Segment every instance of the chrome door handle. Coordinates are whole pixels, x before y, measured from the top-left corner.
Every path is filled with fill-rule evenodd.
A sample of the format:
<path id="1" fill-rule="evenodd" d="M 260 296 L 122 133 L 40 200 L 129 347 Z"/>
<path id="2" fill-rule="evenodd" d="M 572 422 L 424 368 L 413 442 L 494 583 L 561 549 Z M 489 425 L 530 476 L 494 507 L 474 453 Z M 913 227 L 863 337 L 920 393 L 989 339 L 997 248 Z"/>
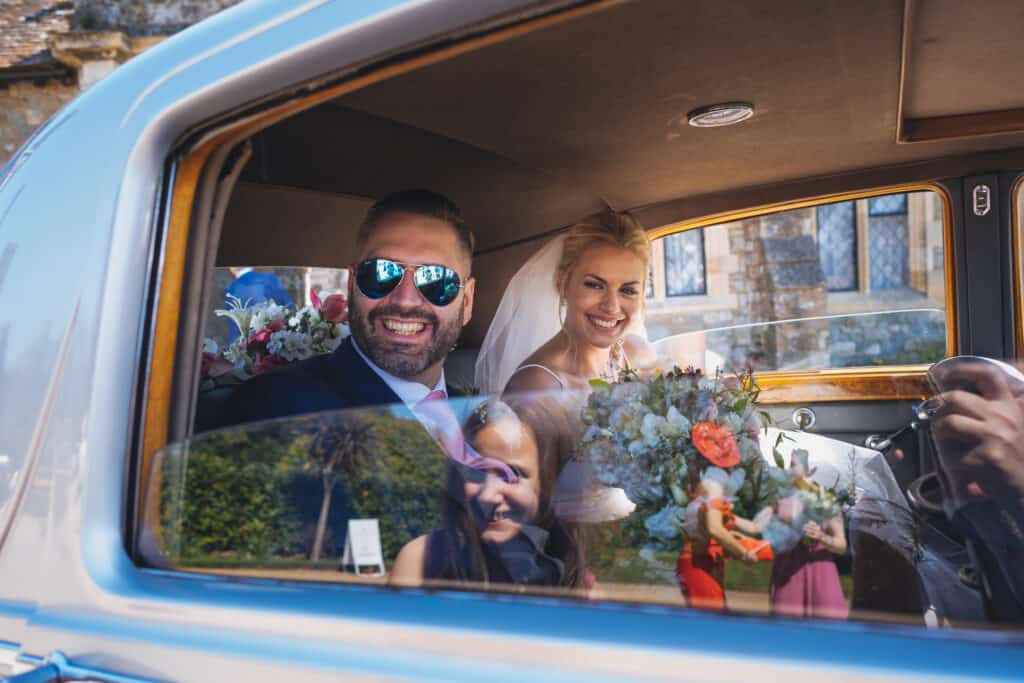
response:
<path id="1" fill-rule="evenodd" d="M 45 659 L 41 660 L 37 657 L 22 655 L 18 657 L 18 662 L 39 664 L 38 667 L 29 671 L 3 678 L 0 683 L 61 683 L 79 681 L 91 681 L 97 683 L 157 683 L 149 679 L 144 679 L 133 676 L 120 674 L 90 667 L 77 666 L 70 662 L 64 654 L 59 651 L 53 651 Z"/>

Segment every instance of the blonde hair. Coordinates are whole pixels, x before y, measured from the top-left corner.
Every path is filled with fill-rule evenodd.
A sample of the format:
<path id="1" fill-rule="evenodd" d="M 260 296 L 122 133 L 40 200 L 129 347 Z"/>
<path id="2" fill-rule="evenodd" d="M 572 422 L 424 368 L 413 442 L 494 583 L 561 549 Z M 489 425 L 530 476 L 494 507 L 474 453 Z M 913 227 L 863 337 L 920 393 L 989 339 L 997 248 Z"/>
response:
<path id="1" fill-rule="evenodd" d="M 643 261 L 645 275 L 648 268 L 650 257 L 650 245 L 645 231 L 638 221 L 629 214 L 608 209 L 586 217 L 572 227 L 564 239 L 562 256 L 556 271 L 556 285 L 567 282 L 568 276 L 586 250 L 595 246 L 609 246 L 630 250 Z"/>

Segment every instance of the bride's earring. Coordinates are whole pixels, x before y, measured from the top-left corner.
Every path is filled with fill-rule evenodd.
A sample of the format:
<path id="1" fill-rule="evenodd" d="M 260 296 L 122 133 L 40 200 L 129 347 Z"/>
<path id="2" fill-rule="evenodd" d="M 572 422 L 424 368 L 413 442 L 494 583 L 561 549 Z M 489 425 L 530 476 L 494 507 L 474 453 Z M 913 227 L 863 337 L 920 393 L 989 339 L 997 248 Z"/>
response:
<path id="1" fill-rule="evenodd" d="M 559 325 L 564 328 L 565 323 L 566 319 L 567 309 L 567 304 L 564 298 L 560 297 L 559 304 L 559 309 L 558 313 L 559 319 Z"/>

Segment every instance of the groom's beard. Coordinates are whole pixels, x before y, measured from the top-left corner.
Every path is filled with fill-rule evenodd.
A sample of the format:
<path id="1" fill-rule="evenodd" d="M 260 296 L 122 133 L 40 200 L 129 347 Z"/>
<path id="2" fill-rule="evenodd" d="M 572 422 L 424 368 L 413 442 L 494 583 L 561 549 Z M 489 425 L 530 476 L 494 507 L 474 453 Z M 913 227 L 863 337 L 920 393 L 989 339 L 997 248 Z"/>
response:
<path id="1" fill-rule="evenodd" d="M 350 301 L 350 328 L 352 336 L 359 347 L 379 368 L 397 377 L 404 379 L 412 378 L 445 358 L 449 349 L 454 346 L 461 332 L 461 315 L 449 320 L 442 320 L 430 309 L 419 309 L 412 311 L 395 306 L 379 305 L 368 314 L 361 310 L 358 297 Z M 429 322 L 432 335 L 425 343 L 415 347 L 382 339 L 374 333 L 377 321 L 383 317 L 400 319 L 404 318 Z M 460 301 L 451 303 L 452 307 L 463 305 Z"/>

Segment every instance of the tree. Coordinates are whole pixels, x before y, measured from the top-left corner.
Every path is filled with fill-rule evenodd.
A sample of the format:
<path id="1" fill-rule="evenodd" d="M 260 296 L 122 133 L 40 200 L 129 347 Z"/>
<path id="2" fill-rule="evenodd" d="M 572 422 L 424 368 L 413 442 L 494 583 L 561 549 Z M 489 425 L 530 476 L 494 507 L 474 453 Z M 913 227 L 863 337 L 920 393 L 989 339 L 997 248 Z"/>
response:
<path id="1" fill-rule="evenodd" d="M 340 474 L 352 475 L 377 447 L 377 440 L 370 420 L 358 414 L 344 413 L 320 418 L 309 443 L 307 471 L 316 471 L 320 476 L 323 488 L 323 496 L 310 559 L 315 562 L 320 559 L 334 487 Z"/>

